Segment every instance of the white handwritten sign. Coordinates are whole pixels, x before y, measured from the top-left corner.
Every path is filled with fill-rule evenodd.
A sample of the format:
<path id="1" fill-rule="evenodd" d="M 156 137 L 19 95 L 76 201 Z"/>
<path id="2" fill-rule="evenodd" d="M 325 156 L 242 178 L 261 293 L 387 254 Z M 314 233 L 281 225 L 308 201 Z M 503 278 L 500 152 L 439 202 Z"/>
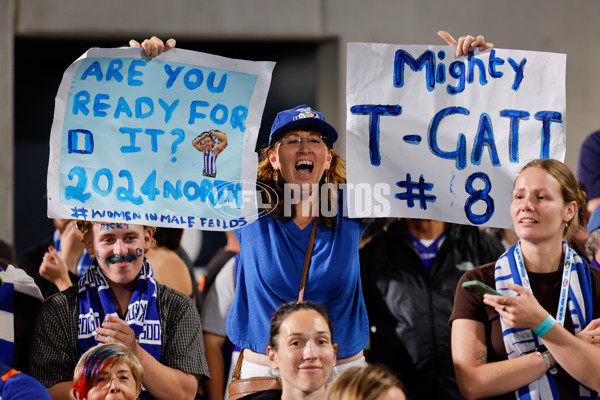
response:
<path id="1" fill-rule="evenodd" d="M 141 49 L 91 49 L 68 68 L 59 87 L 51 136 L 50 159 L 48 173 L 48 216 L 59 218 L 72 218 L 111 222 L 128 222 L 151 225 L 217 230 L 236 228 L 245 224 L 258 212 L 246 195 L 255 189 L 257 158 L 254 149 L 274 63 L 236 60 L 180 49 L 172 49 L 153 59 L 144 58 Z"/>
<path id="2" fill-rule="evenodd" d="M 350 215 L 355 217 L 398 216 L 443 220 L 450 222 L 499 227 L 510 227 L 511 223 L 509 212 L 513 182 L 522 165 L 535 158 L 552 158 L 563 160 L 565 154 L 566 110 L 565 89 L 566 55 L 501 49 L 455 58 L 453 48 L 438 46 L 408 46 L 366 43 L 349 43 L 348 49 L 347 92 L 347 139 L 348 183 L 357 187 L 369 185 L 374 193 L 365 193 L 367 201 L 358 196 L 350 196 Z"/>

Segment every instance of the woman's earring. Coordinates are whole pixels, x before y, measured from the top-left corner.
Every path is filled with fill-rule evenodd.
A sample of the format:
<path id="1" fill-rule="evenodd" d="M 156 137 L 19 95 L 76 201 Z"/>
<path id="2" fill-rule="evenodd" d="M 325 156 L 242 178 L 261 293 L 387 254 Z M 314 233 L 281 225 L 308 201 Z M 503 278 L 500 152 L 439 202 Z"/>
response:
<path id="1" fill-rule="evenodd" d="M 277 170 L 274 170 L 273 174 L 273 178 L 276 184 L 278 183 L 278 177 Z"/>

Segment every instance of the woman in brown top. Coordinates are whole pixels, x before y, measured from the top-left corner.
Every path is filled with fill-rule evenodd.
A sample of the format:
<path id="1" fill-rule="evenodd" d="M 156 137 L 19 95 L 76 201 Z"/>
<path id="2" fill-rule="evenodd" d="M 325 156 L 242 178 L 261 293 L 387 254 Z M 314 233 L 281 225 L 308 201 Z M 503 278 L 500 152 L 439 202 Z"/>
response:
<path id="1" fill-rule="evenodd" d="M 584 205 L 584 198 L 572 173 L 565 164 L 555 160 L 533 160 L 522 169 L 515 182 L 510 212 L 515 230 L 520 240 L 495 263 L 478 267 L 466 273 L 459 283 L 451 318 L 453 359 L 459 385 L 466 398 L 528 398 L 535 399 L 598 398 L 587 389 L 600 390 L 600 350 L 596 346 L 600 340 L 600 307 L 594 306 L 600 303 L 600 270 L 591 269 L 562 239 L 578 230 L 577 208 Z M 482 298 L 462 288 L 462 282 L 479 279 L 505 296 L 486 295 Z"/>

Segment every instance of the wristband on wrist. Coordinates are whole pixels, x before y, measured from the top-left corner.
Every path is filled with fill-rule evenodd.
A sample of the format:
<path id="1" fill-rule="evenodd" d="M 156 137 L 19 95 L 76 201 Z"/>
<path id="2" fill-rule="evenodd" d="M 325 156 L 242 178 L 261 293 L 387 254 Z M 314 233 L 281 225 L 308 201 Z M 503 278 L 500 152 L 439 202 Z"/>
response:
<path id="1" fill-rule="evenodd" d="M 541 337 L 546 333 L 554 326 L 556 322 L 554 318 L 550 315 L 548 315 L 548 316 L 539 326 L 534 329 L 534 333 L 539 337 Z"/>

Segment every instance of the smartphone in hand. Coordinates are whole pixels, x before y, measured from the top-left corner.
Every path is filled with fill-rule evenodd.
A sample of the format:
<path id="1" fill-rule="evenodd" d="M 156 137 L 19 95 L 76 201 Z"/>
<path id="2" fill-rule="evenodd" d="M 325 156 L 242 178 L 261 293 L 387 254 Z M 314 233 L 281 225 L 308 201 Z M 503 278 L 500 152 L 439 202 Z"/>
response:
<path id="1" fill-rule="evenodd" d="M 482 297 L 486 293 L 499 296 L 504 296 L 494 289 L 480 281 L 476 280 L 471 281 L 463 282 L 462 287 L 468 290 L 473 293 Z"/>

